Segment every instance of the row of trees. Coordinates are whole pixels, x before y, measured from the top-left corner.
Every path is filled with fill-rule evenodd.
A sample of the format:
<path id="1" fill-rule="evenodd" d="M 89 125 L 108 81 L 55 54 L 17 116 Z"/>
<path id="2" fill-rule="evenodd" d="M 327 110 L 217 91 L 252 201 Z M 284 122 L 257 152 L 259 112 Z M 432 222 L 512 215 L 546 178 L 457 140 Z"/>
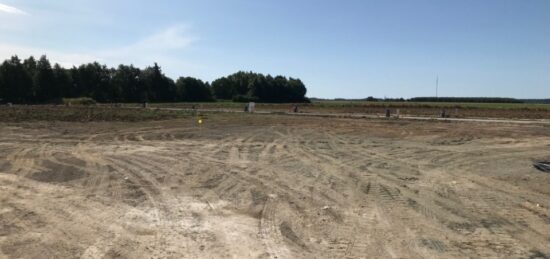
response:
<path id="1" fill-rule="evenodd" d="M 121 65 L 116 68 L 110 68 L 95 62 L 68 69 L 64 68 L 57 64 L 52 66 L 46 55 L 37 60 L 31 57 L 22 61 L 16 55 L 0 64 L 0 100 L 5 102 L 22 103 L 45 103 L 55 101 L 63 98 L 89 97 L 101 102 L 168 102 L 191 101 L 212 101 L 216 99 L 270 102 L 298 102 L 306 100 L 305 96 L 306 88 L 300 80 L 281 76 L 273 77 L 250 72 L 239 72 L 232 75 L 215 80 L 212 85 L 199 79 L 188 77 L 180 77 L 175 81 L 164 74 L 158 64 L 142 69 L 133 66 Z"/>
<path id="2" fill-rule="evenodd" d="M 416 97 L 408 99 L 400 98 L 377 98 L 370 96 L 369 97 L 360 99 L 351 99 L 339 98 L 331 99 L 311 98 L 310 100 L 315 102 L 326 101 L 355 101 L 359 102 L 363 101 L 374 102 L 437 102 L 460 103 L 529 103 L 550 104 L 550 99 L 516 99 L 512 98 L 492 97 Z"/>
<path id="3" fill-rule="evenodd" d="M 304 102 L 308 100 L 305 97 L 307 90 L 301 79 L 288 78 L 281 76 L 273 77 L 269 75 L 265 76 L 261 74 L 250 72 L 238 72 L 227 77 L 223 77 L 212 82 L 212 89 L 218 99 L 232 99 L 236 101 L 242 100 L 245 101 L 249 100 L 253 101 L 272 102 Z"/>
<path id="4" fill-rule="evenodd" d="M 470 103 L 524 103 L 521 100 L 512 98 L 492 97 L 417 97 L 407 100 L 413 102 L 449 102 Z"/>

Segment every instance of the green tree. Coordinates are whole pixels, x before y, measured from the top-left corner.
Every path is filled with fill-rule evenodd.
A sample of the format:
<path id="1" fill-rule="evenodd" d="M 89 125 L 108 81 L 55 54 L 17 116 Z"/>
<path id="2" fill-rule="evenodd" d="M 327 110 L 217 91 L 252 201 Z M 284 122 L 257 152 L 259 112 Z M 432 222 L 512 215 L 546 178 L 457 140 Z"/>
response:
<path id="1" fill-rule="evenodd" d="M 38 102 L 42 102 L 51 101 L 54 99 L 59 97 L 60 92 L 57 85 L 54 82 L 54 78 L 52 66 L 46 56 L 43 56 L 38 60 L 36 68 L 36 72 L 34 76 L 34 92 L 36 93 L 35 100 Z"/>
<path id="2" fill-rule="evenodd" d="M 235 90 L 234 92 L 233 86 L 228 78 L 224 77 L 222 77 L 212 82 L 211 87 L 212 87 L 212 91 L 215 97 L 215 98 L 223 100 L 231 100 L 233 97 Z"/>
<path id="3" fill-rule="evenodd" d="M 111 85 L 111 70 L 104 65 L 94 62 L 71 69 L 71 75 L 73 79 L 73 89 L 74 93 L 73 96 L 78 97 L 90 97 L 101 102 L 113 102 L 115 95 Z"/>
<path id="4" fill-rule="evenodd" d="M 163 74 L 161 69 L 156 62 L 153 67 L 147 67 L 143 73 L 144 78 L 143 79 L 145 86 L 142 93 L 142 101 L 168 102 L 176 100 L 176 89 L 174 81 Z"/>
<path id="5" fill-rule="evenodd" d="M 180 77 L 176 82 L 176 87 L 177 91 L 178 101 L 201 101 L 199 102 L 214 101 L 209 85 L 198 79 L 190 77 Z"/>
<path id="6" fill-rule="evenodd" d="M 142 101 L 140 93 L 144 90 L 144 84 L 141 78 L 141 70 L 132 66 L 119 65 L 119 66 L 114 73 L 112 80 L 113 87 L 117 89 L 121 92 L 121 97 L 115 101 L 119 102 L 138 102 Z"/>
<path id="7" fill-rule="evenodd" d="M 289 101 L 296 102 L 300 102 L 305 101 L 305 96 L 307 92 L 307 90 L 305 86 L 301 80 L 297 79 L 289 78 L 287 85 L 288 89 L 288 93 L 287 100 Z"/>
<path id="8" fill-rule="evenodd" d="M 44 102 L 52 101 L 64 97 L 91 97 L 100 102 L 138 102 L 147 101 L 160 102 L 183 101 L 210 101 L 216 99 L 248 101 L 252 100 L 264 102 L 300 102 L 307 101 L 306 95 L 306 87 L 300 79 L 288 78 L 281 76 L 274 77 L 258 73 L 241 71 L 213 81 L 211 86 L 201 80 L 189 77 L 180 77 L 177 83 L 165 75 L 157 63 L 143 70 L 130 66 L 121 65 L 116 69 L 94 62 L 69 69 L 65 69 L 56 64 L 52 67 L 47 57 L 43 55 L 37 62 L 32 56 L 22 62 L 15 56 L 0 65 L 0 99 L 17 103 Z"/>
<path id="9" fill-rule="evenodd" d="M 31 101 L 32 97 L 32 79 L 23 66 L 20 59 L 16 56 L 12 56 L 11 59 L 4 61 L 0 68 L 0 99 L 4 99 L 6 101 L 16 103 L 23 103 Z"/>
<path id="10" fill-rule="evenodd" d="M 73 82 L 69 72 L 58 64 L 56 63 L 53 68 L 53 83 L 55 86 L 53 90 L 57 92 L 51 92 L 52 98 L 58 98 L 69 97 L 71 90 Z"/>
<path id="11" fill-rule="evenodd" d="M 305 98 L 306 88 L 301 80 L 282 76 L 273 77 L 269 75 L 265 76 L 258 73 L 240 71 L 234 74 L 215 80 L 212 84 L 212 90 L 215 97 L 221 99 L 257 100 L 263 102 L 303 102 L 308 100 Z"/>
<path id="12" fill-rule="evenodd" d="M 23 66 L 24 68 L 31 77 L 32 78 L 34 78 L 35 75 L 37 70 L 37 62 L 33 56 L 28 57 L 30 58 L 24 60 L 23 62 Z"/>

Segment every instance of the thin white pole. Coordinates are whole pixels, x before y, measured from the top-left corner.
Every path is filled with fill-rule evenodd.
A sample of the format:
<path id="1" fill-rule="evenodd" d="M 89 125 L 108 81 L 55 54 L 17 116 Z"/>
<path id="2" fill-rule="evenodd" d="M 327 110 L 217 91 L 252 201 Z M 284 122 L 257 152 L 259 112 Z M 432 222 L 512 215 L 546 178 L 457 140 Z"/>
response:
<path id="1" fill-rule="evenodd" d="M 438 98 L 438 88 L 439 78 L 437 74 L 436 81 L 436 98 Z"/>

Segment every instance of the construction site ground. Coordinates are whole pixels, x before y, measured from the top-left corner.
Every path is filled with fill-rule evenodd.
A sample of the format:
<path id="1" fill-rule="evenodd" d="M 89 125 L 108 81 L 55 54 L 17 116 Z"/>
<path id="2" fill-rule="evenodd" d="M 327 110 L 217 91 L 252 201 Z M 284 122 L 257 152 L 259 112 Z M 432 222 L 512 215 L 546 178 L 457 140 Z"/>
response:
<path id="1" fill-rule="evenodd" d="M 195 117 L 145 122 L 1 122 L 0 128 L 0 258 L 408 258 L 550 258 L 550 174 L 537 171 L 532 165 L 533 160 L 550 160 L 550 125 L 501 122 L 358 119 L 298 116 L 216 113 L 203 115 L 201 125 Z"/>

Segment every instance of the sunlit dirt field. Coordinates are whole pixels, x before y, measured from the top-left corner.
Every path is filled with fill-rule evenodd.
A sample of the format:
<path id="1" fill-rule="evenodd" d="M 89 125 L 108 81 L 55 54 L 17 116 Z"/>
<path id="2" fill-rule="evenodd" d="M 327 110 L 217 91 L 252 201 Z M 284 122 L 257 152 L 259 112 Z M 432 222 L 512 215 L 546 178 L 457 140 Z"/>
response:
<path id="1" fill-rule="evenodd" d="M 487 123 L 317 118 L 267 115 L 215 114 L 206 117 L 199 127 L 195 118 L 149 122 L 34 122 L 0 123 L 0 258 L 377 258 L 550 258 L 550 174 L 537 171 L 531 164 L 534 159 L 550 159 L 550 127 L 541 125 L 523 125 Z"/>

